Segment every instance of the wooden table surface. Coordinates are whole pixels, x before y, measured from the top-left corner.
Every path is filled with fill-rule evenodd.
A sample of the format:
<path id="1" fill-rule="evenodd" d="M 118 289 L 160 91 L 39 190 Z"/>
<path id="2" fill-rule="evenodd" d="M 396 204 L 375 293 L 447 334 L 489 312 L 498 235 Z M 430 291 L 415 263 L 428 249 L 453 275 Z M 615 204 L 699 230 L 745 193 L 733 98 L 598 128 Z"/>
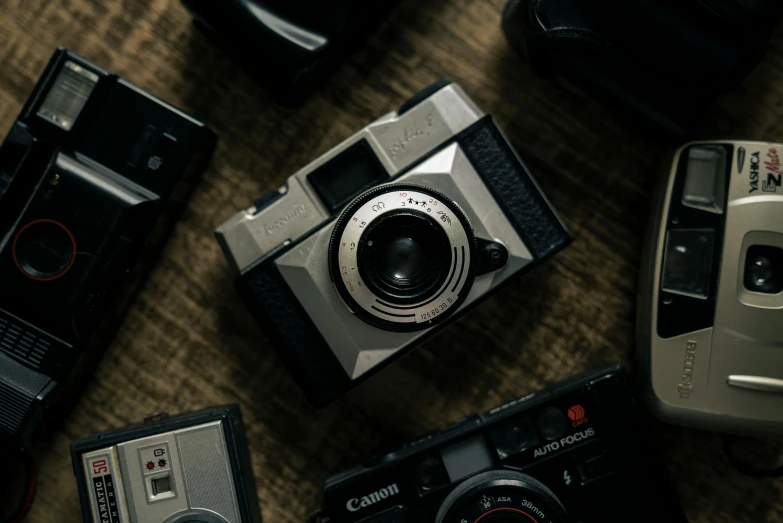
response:
<path id="1" fill-rule="evenodd" d="M 75 523 L 81 518 L 68 449 L 70 440 L 138 420 L 154 410 L 177 412 L 237 401 L 245 413 L 260 501 L 266 522 L 300 522 L 319 505 L 325 476 L 470 413 L 486 410 L 604 361 L 628 362 L 633 343 L 637 275 L 651 189 L 666 147 L 640 132 L 637 126 L 559 82 L 537 80 L 509 49 L 498 27 L 503 0 L 404 0 L 368 43 L 357 50 L 324 88 L 299 110 L 278 108 L 247 76 L 193 30 L 189 16 L 177 0 L 0 0 L 0 129 L 8 130 L 57 44 L 67 46 L 152 93 L 213 125 L 221 139 L 215 158 L 87 390 L 61 430 L 35 449 L 40 465 L 39 492 L 28 522 Z M 414 92 L 445 75 L 455 80 L 502 125 L 574 235 L 575 243 L 550 262 L 517 281 L 467 317 L 328 408 L 317 411 L 308 406 L 266 340 L 235 297 L 223 257 L 211 233 L 214 228 L 265 191 L 280 186 L 288 175 L 377 117 L 395 109 Z M 783 481 L 748 479 L 734 471 L 722 455 L 719 435 L 656 424 L 656 438 L 687 513 L 693 522 L 783 522 Z M 706 116 L 701 136 L 780 140 L 783 135 L 783 42 L 777 39 L 766 59 L 741 88 L 723 98 Z M 773 447 L 767 455 L 780 458 L 781 450 Z"/>

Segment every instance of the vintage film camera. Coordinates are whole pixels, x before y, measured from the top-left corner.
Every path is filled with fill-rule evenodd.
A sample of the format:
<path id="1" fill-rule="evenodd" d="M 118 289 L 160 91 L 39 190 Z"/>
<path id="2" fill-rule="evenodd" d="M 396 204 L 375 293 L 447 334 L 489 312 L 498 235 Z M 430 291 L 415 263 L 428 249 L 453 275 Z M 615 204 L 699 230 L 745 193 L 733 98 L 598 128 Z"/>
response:
<path id="1" fill-rule="evenodd" d="M 500 522 L 553 523 L 621 521 L 683 523 L 687 520 L 648 443 L 647 430 L 632 395 L 626 375 L 619 365 L 606 365 L 542 391 L 537 392 L 480 415 L 471 416 L 413 442 L 392 453 L 371 460 L 361 466 L 329 478 L 325 486 L 323 511 L 318 516 L 323 523 L 392 523 L 415 522 L 449 523 Z"/>
<path id="2" fill-rule="evenodd" d="M 0 149 L 0 444 L 19 445 L 27 439 L 46 409 L 63 403 L 80 389 L 111 338 L 134 286 L 150 266 L 214 147 L 216 137 L 203 124 L 70 51 L 60 48 L 53 56 Z"/>
<path id="3" fill-rule="evenodd" d="M 664 421 L 727 432 L 783 436 L 783 331 L 780 327 L 783 305 L 783 145 L 774 143 L 717 141 L 691 143 L 677 150 L 659 189 L 643 261 L 638 312 L 638 344 L 642 372 L 651 410 Z"/>
<path id="4" fill-rule="evenodd" d="M 442 80 L 417 95 L 396 112 L 380 118 L 289 178 L 285 187 L 257 199 L 254 206 L 237 214 L 216 230 L 216 236 L 237 275 L 236 287 L 248 309 L 264 329 L 313 405 L 324 405 L 411 348 L 499 288 L 506 280 L 555 254 L 571 240 L 567 231 L 492 118 L 484 114 L 457 85 Z"/>
<path id="5" fill-rule="evenodd" d="M 396 4 L 397 0 L 223 0 L 219 2 L 212 0 L 182 0 L 183 4 L 193 13 L 195 25 L 239 65 L 278 102 L 286 104 L 299 104 L 312 94 L 364 39 L 376 29 Z"/>
<path id="6" fill-rule="evenodd" d="M 560 75 L 592 95 L 608 102 L 654 129 L 680 140 L 715 98 L 739 85 L 763 57 L 783 18 L 783 2 L 770 0 L 508 0 L 503 17 L 503 29 L 511 45 L 524 57 L 534 73 L 540 76 Z"/>
<path id="7" fill-rule="evenodd" d="M 84 523 L 259 523 L 261 519 L 252 468 L 240 409 L 237 404 L 173 417 L 154 416 L 144 424 L 98 434 L 72 443 L 71 452 Z"/>

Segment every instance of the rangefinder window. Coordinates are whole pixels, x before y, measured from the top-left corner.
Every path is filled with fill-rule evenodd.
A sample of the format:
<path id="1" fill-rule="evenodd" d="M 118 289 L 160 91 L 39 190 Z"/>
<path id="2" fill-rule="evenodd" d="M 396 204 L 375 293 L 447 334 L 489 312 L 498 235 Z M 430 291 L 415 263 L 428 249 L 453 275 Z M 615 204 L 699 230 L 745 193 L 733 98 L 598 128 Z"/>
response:
<path id="1" fill-rule="evenodd" d="M 341 208 L 364 189 L 380 183 L 389 176 L 379 161 L 366 140 L 361 140 L 308 176 L 308 180 L 332 214 Z"/>
<path id="2" fill-rule="evenodd" d="M 707 299 L 709 295 L 710 271 L 713 257 L 714 231 L 710 230 L 670 230 L 667 235 L 662 283 L 662 290 L 676 294 L 702 299 Z"/>
<path id="3" fill-rule="evenodd" d="M 48 93 L 37 114 L 40 117 L 67 131 L 71 129 L 93 91 L 99 79 L 98 75 L 71 61 L 67 61 L 63 66 Z"/>

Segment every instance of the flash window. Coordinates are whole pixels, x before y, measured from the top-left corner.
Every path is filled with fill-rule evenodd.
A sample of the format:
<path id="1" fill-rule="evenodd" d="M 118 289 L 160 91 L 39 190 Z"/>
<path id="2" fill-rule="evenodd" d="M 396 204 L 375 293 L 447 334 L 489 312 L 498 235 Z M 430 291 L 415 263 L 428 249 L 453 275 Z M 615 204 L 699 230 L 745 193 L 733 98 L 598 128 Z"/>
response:
<path id="1" fill-rule="evenodd" d="M 98 75 L 71 61 L 66 61 L 52 85 L 37 114 L 41 118 L 52 123 L 68 132 L 73 126 L 87 102 L 99 79 Z"/>

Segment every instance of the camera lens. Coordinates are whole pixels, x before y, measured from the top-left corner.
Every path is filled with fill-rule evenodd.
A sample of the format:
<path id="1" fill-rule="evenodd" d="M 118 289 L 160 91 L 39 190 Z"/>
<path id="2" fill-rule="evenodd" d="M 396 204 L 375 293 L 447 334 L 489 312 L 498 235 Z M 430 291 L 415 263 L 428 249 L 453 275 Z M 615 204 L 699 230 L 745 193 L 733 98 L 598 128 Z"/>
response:
<path id="1" fill-rule="evenodd" d="M 379 250 L 380 254 L 379 261 L 383 276 L 388 280 L 402 285 L 415 280 L 422 274 L 426 261 L 424 250 L 420 243 L 409 235 L 399 236 L 389 241 Z"/>
<path id="2" fill-rule="evenodd" d="M 776 294 L 783 291 L 783 249 L 777 247 L 762 245 L 753 245 L 748 250 L 746 257 L 744 280 L 744 284 L 747 290 L 760 293 L 769 294 Z"/>
<path id="3" fill-rule="evenodd" d="M 360 238 L 357 255 L 358 269 L 365 283 L 379 299 L 398 305 L 414 303 L 425 299 L 442 286 L 451 266 L 452 256 L 448 237 L 441 227 L 431 218 L 417 211 L 395 211 L 384 214 L 368 226 Z"/>
<path id="4" fill-rule="evenodd" d="M 436 518 L 436 523 L 565 523 L 567 519 L 565 509 L 554 493 L 543 484 L 532 477 L 513 471 L 499 470 L 478 474 L 459 485 L 443 502 Z"/>
<path id="5" fill-rule="evenodd" d="M 349 204 L 336 222 L 329 245 L 329 267 L 332 280 L 339 295 L 356 316 L 373 326 L 391 331 L 402 332 L 424 329 L 444 320 L 457 309 L 471 288 L 476 270 L 476 242 L 467 218 L 457 204 L 444 195 L 425 187 L 407 184 L 391 184 L 371 189 Z"/>
<path id="6" fill-rule="evenodd" d="M 20 229 L 15 238 L 13 245 L 13 256 L 18 266 L 28 277 L 41 281 L 47 281 L 55 279 L 63 275 L 72 265 L 76 249 L 75 241 L 72 235 L 65 226 L 54 220 L 37 220 L 29 223 Z"/>

